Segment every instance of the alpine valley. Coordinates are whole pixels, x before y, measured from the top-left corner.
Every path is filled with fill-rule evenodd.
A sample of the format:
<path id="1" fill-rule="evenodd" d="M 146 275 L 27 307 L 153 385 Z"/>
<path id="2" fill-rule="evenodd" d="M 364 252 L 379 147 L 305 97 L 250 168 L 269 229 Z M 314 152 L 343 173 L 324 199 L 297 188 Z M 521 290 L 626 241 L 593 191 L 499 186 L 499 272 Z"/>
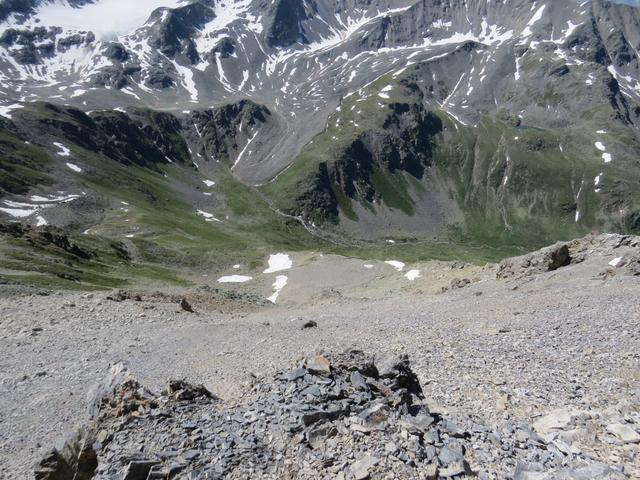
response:
<path id="1" fill-rule="evenodd" d="M 640 228 L 640 134 L 640 9 L 604 1 L 457 0 L 385 1 L 292 0 L 140 1 L 133 7 L 121 2 L 6 0 L 0 7 L 0 214 L 3 220 L 0 248 L 6 261 L 2 277 L 55 282 L 111 286 L 138 275 L 178 280 L 171 271 L 186 266 L 224 267 L 241 259 L 256 260 L 269 248 L 322 249 L 354 255 L 380 256 L 394 241 L 396 255 L 407 259 L 464 256 L 472 260 L 490 259 L 595 231 L 637 232 Z"/>
<path id="2" fill-rule="evenodd" d="M 640 480 L 640 0 L 0 0 L 0 479 L 93 480 Z"/>

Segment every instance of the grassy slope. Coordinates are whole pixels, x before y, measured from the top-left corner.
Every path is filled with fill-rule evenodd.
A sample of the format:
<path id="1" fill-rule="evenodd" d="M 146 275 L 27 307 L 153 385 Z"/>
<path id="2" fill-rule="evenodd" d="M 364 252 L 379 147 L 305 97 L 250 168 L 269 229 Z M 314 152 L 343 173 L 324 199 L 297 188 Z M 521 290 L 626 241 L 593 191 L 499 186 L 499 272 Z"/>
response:
<path id="1" fill-rule="evenodd" d="M 53 246 L 35 246 L 23 239 L 0 237 L 0 255 L 5 259 L 0 279 L 67 288 L 109 288 L 144 282 L 187 284 L 183 274 L 193 271 L 219 270 L 237 263 L 245 263 L 254 267 L 262 264 L 264 256 L 278 249 L 291 250 L 313 248 L 320 243 L 298 223 L 274 213 L 258 193 L 234 180 L 230 175 L 218 180 L 217 188 L 224 194 L 229 218 L 222 223 L 208 222 L 172 188 L 171 179 L 192 180 L 193 170 L 187 167 L 165 164 L 156 171 L 135 165 L 126 166 L 66 141 L 75 160 L 85 168 L 76 178 L 85 189 L 109 199 L 119 207 L 106 209 L 99 224 L 92 227 L 88 236 L 75 231 L 69 234 L 71 240 L 82 248 L 95 253 L 96 257 L 89 260 L 79 259 Z M 134 260 L 128 263 L 114 255 L 110 242 L 125 243 Z M 38 150 L 38 157 L 47 155 Z M 126 202 L 127 206 L 120 208 L 121 202 Z M 134 234 L 133 238 L 126 238 L 126 234 Z"/>
<path id="2" fill-rule="evenodd" d="M 438 138 L 434 158 L 435 166 L 452 183 L 451 196 L 464 212 L 464 225 L 452 227 L 449 237 L 442 240 L 450 246 L 443 250 L 436 243 L 424 248 L 426 255 L 457 255 L 460 250 L 468 252 L 466 257 L 494 258 L 522 250 L 534 249 L 558 240 L 581 236 L 591 231 L 625 230 L 625 226 L 615 220 L 615 216 L 603 210 L 603 194 L 595 192 L 594 178 L 604 172 L 604 178 L 615 178 L 617 190 L 629 200 L 632 191 L 636 206 L 640 206 L 640 198 L 636 186 L 640 180 L 637 169 L 626 169 L 622 161 L 604 165 L 600 153 L 593 148 L 594 139 L 590 128 L 580 127 L 556 131 L 513 126 L 493 116 L 486 115 L 476 128 L 463 126 L 443 111 L 435 110 L 446 125 L 446 132 Z M 380 129 L 386 114 L 387 105 L 393 102 L 419 102 L 418 96 L 399 85 L 401 79 L 388 74 L 363 90 L 343 100 L 339 109 L 328 120 L 326 130 L 305 147 L 293 165 L 263 189 L 281 209 L 292 208 L 296 199 L 313 177 L 320 162 L 333 162 L 357 136 L 368 129 Z M 407 176 L 377 170 L 372 178 L 374 187 L 386 206 L 411 215 L 416 213 Z M 637 151 L 637 142 L 623 126 L 611 125 L 611 111 L 607 106 L 600 110 L 584 113 L 584 126 L 606 125 L 612 129 L 609 144 L 617 144 L 624 150 Z M 334 190 L 342 215 L 351 219 L 356 219 L 351 200 L 334 184 Z M 576 210 L 580 211 L 580 222 L 575 221 Z M 389 98 L 383 98 L 377 93 L 383 90 Z M 502 185 L 506 171 L 509 177 L 507 183 Z"/>
<path id="3" fill-rule="evenodd" d="M 53 180 L 46 172 L 51 165 L 50 159 L 40 150 L 27 144 L 6 130 L 0 130 L 0 192 L 23 194 L 27 192 L 31 186 L 42 184 L 52 184 Z"/>
<path id="4" fill-rule="evenodd" d="M 221 176 L 213 189 L 224 201 L 214 213 L 224 222 L 208 222 L 196 214 L 195 207 L 178 192 L 200 184 L 191 167 L 158 163 L 153 169 L 132 165 L 127 166 L 65 141 L 79 163 L 87 168 L 76 177 L 83 187 L 118 206 L 104 211 L 100 222 L 92 228 L 90 236 L 71 231 L 71 241 L 96 254 L 91 260 L 81 260 L 50 246 L 36 246 L 12 237 L 0 237 L 0 255 L 7 260 L 0 271 L 0 280 L 18 281 L 70 288 L 110 288 L 134 283 L 171 283 L 186 285 L 191 272 L 221 271 L 239 262 L 258 269 L 267 254 L 282 250 L 316 250 L 370 259 L 414 261 L 432 259 L 457 259 L 474 262 L 495 261 L 560 239 L 580 236 L 592 229 L 624 227 L 605 222 L 598 194 L 594 193 L 593 178 L 602 172 L 632 184 L 639 181 L 636 172 L 623 171 L 624 164 L 614 163 L 603 166 L 590 135 L 578 130 L 553 132 L 512 126 L 487 115 L 474 130 L 456 123 L 446 112 L 436 112 L 446 125 L 446 133 L 439 138 L 434 156 L 435 167 L 452 185 L 451 195 L 465 212 L 464 228 L 452 228 L 449 236 L 439 242 L 397 238 L 395 244 L 344 239 L 334 243 L 330 232 L 325 240 L 309 234 L 298 222 L 275 213 L 274 208 L 286 209 L 309 184 L 321 162 L 332 162 L 362 131 L 379 128 L 389 103 L 416 101 L 416 95 L 398 84 L 401 78 L 383 77 L 362 91 L 344 99 L 340 110 L 329 118 L 326 130 L 304 149 L 294 164 L 273 182 L 257 190 L 237 182 L 230 174 Z M 419 215 L 411 192 L 425 191 L 429 185 L 402 174 L 376 170 L 371 181 L 385 205 L 411 215 Z M 52 163 L 47 153 L 3 132 L 0 141 L 10 144 L 23 161 L 21 188 L 53 182 L 46 172 Z M 355 220 L 354 200 L 369 208 L 374 206 L 345 197 L 338 185 L 332 185 L 343 215 Z M 622 127 L 614 134 L 620 148 L 637 148 L 635 141 Z M 583 120 L 595 124 L 606 122 L 608 111 L 593 111 Z M 585 184 L 577 204 L 582 220 L 577 225 L 571 208 L 583 180 Z M 114 245 L 125 244 L 133 260 L 123 261 Z M 535 151 L 527 145 L 543 139 L 544 148 Z M 16 162 L 3 157 L 0 166 L 6 170 Z M 506 167 L 510 175 L 507 184 L 502 185 Z M 121 201 L 128 203 L 127 212 L 119 206 Z M 559 213 L 558 205 L 569 205 Z M 507 151 L 511 164 L 505 166 Z M 176 181 L 185 188 L 176 190 Z"/>

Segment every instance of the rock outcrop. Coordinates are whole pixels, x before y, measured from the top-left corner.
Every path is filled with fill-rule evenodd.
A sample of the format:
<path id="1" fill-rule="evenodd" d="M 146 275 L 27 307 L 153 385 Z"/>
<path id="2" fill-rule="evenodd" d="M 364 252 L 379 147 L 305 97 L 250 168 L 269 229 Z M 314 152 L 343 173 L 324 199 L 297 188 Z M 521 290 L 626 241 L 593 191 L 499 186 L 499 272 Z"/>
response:
<path id="1" fill-rule="evenodd" d="M 534 426 L 519 425 L 510 430 L 493 431 L 479 419 L 435 412 L 428 407 L 420 383 L 407 358 L 390 356 L 371 357 L 360 351 L 351 351 L 341 354 L 308 356 L 291 370 L 282 372 L 269 379 L 257 380 L 242 402 L 236 405 L 225 405 L 205 388 L 182 381 L 170 381 L 162 393 L 154 394 L 143 387 L 121 365 L 115 366 L 103 386 L 98 389 L 91 424 L 61 452 L 53 452 L 45 458 L 37 472 L 38 480 L 61 479 L 60 472 L 71 472 L 78 478 L 121 478 L 130 479 L 177 478 L 259 478 L 340 479 L 395 478 L 399 479 L 492 478 L 565 478 L 622 479 L 625 475 L 574 451 L 567 457 L 558 449 L 556 437 L 542 427 L 556 429 L 557 417 L 539 420 Z M 622 425 L 614 431 L 626 438 L 635 438 L 631 429 Z M 573 422 L 575 415 L 567 414 L 561 418 L 565 427 Z"/>
<path id="2" fill-rule="evenodd" d="M 568 242 L 560 242 L 553 245 L 522 256 L 503 260 L 497 267 L 496 275 L 497 279 L 515 279 L 533 276 L 546 272 L 551 272 L 563 267 L 583 262 L 588 255 L 619 255 L 609 263 L 612 272 L 621 271 L 627 274 L 635 276 L 640 275 L 640 258 L 637 251 L 640 241 L 640 237 L 625 235 L 608 234 L 604 235 L 589 236 Z M 610 274 L 606 272 L 602 274 Z"/>

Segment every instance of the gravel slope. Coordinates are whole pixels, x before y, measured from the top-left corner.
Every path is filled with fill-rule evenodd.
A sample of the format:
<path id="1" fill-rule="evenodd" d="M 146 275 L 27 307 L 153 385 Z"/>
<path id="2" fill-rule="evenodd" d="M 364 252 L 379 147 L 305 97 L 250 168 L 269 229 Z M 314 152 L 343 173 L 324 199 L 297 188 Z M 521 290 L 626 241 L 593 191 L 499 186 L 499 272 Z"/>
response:
<path id="1" fill-rule="evenodd" d="M 110 363 L 123 360 L 142 383 L 157 390 L 170 378 L 183 378 L 203 384 L 225 400 L 237 400 L 253 379 L 290 367 L 300 357 L 320 350 L 337 351 L 355 347 L 371 353 L 407 353 L 433 408 L 445 412 L 466 412 L 478 415 L 499 428 L 503 422 L 531 421 L 560 407 L 580 417 L 580 427 L 589 434 L 575 440 L 583 452 L 625 472 L 631 478 L 640 478 L 640 444 L 631 442 L 625 443 L 605 430 L 610 425 L 623 422 L 640 432 L 640 305 L 638 298 L 640 279 L 608 265 L 614 257 L 638 255 L 638 248 L 624 247 L 617 251 L 604 249 L 589 251 L 585 261 L 550 272 L 527 275 L 515 280 L 495 280 L 487 273 L 474 284 L 440 294 L 417 294 L 431 289 L 427 279 L 410 292 L 382 299 L 335 297 L 305 305 L 262 307 L 240 314 L 207 312 L 195 304 L 197 314 L 182 313 L 176 304 L 106 300 L 104 294 L 67 294 L 13 296 L 0 300 L 0 471 L 12 478 L 30 478 L 34 463 L 53 445 L 75 430 L 86 419 L 87 391 L 104 376 Z M 317 321 L 317 328 L 302 329 L 304 321 Z"/>

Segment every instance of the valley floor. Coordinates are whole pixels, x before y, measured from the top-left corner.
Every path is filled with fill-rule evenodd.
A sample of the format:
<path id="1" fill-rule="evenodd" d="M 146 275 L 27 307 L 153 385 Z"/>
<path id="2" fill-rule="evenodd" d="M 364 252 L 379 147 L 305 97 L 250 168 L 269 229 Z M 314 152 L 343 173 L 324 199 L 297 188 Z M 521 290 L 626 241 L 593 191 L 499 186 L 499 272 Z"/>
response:
<path id="1" fill-rule="evenodd" d="M 371 353 L 408 353 L 433 410 L 477 415 L 499 429 L 518 422 L 535 423 L 540 417 L 561 408 L 569 412 L 570 422 L 555 427 L 573 432 L 570 441 L 585 454 L 624 471 L 629 478 L 640 478 L 640 443 L 622 441 L 606 429 L 615 424 L 627 424 L 640 433 L 640 277 L 604 274 L 615 254 L 590 255 L 583 263 L 515 280 L 496 280 L 492 269 L 474 269 L 476 283 L 435 294 L 434 278 L 455 276 L 450 264 L 423 265 L 424 276 L 407 289 L 384 289 L 384 279 L 378 279 L 376 298 L 368 298 L 364 288 L 295 305 L 292 300 L 276 306 L 260 306 L 238 313 L 221 313 L 195 303 L 196 315 L 181 311 L 175 303 L 105 300 L 106 294 L 55 293 L 49 296 L 19 295 L 0 298 L 0 471 L 12 478 L 31 478 L 34 465 L 44 453 L 82 424 L 86 417 L 88 391 L 106 374 L 110 363 L 123 360 L 142 383 L 158 391 L 169 378 L 183 378 L 202 384 L 229 402 L 237 401 L 252 380 L 293 366 L 300 357 L 321 350 L 337 352 L 353 347 Z M 318 324 L 313 328 L 301 328 L 311 319 Z"/>

